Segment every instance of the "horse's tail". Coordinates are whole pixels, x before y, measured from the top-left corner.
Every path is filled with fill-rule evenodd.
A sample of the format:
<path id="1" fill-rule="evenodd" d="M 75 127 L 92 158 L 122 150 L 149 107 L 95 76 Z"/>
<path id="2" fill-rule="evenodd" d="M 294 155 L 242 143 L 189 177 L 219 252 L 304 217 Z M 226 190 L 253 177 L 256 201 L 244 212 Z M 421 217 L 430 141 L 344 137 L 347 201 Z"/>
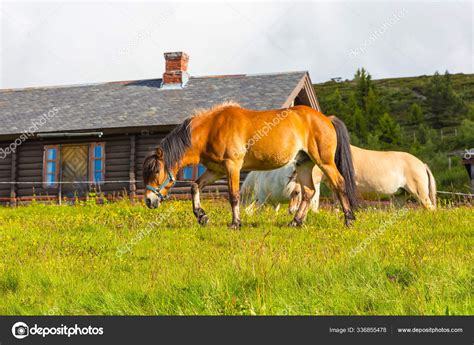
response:
<path id="1" fill-rule="evenodd" d="M 338 169 L 345 181 L 345 186 L 346 192 L 351 208 L 357 208 L 358 204 L 357 195 L 354 166 L 353 165 L 352 154 L 350 146 L 350 137 L 347 128 L 343 122 L 335 116 L 331 116 L 330 119 L 335 128 L 337 137 L 337 143 L 335 157 L 335 162 Z"/>
<path id="2" fill-rule="evenodd" d="M 428 176 L 428 183 L 429 197 L 432 204 L 435 209 L 437 206 L 437 200 L 436 196 L 437 192 L 436 187 L 436 183 L 433 175 L 427 164 L 425 164 L 426 171 Z"/>

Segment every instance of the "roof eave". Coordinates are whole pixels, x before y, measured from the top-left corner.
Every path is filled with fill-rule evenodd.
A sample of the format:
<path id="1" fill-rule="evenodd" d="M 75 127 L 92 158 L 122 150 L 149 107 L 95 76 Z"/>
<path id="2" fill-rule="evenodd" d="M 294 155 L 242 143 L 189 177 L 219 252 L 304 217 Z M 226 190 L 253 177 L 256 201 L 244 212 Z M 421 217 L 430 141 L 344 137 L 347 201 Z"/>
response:
<path id="1" fill-rule="evenodd" d="M 294 89 L 282 105 L 283 109 L 291 106 L 293 102 L 300 92 L 304 89 L 308 95 L 309 100 L 311 107 L 319 111 L 321 111 L 319 103 L 310 79 L 309 72 L 306 70 L 303 76 Z"/>

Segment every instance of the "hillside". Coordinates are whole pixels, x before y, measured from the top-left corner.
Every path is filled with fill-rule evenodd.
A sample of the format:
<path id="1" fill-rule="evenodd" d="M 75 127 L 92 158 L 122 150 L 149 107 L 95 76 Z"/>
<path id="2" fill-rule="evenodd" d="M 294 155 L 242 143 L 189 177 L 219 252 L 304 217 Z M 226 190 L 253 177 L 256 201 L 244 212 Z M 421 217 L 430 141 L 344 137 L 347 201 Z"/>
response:
<path id="1" fill-rule="evenodd" d="M 388 102 L 391 114 L 401 125 L 408 125 L 407 115 L 410 107 L 413 103 L 418 103 L 426 114 L 429 110 L 426 102 L 427 96 L 427 85 L 432 76 L 421 75 L 423 76 L 399 78 L 379 79 L 371 80 L 380 96 Z M 351 93 L 356 86 L 356 80 L 346 80 L 340 83 L 330 81 L 314 85 L 315 90 L 321 106 L 324 112 L 327 100 L 338 88 L 344 102 L 348 102 Z M 464 74 L 460 73 L 451 75 L 452 87 L 455 92 L 469 105 L 474 106 L 474 74 Z"/>

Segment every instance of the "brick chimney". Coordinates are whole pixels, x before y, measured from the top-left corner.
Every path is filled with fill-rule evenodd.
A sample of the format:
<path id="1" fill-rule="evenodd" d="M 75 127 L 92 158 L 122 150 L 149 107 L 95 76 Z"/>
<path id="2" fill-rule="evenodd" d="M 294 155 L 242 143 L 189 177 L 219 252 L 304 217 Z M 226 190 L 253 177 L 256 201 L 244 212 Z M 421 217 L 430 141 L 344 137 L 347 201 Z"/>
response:
<path id="1" fill-rule="evenodd" d="M 186 53 L 182 52 L 168 52 L 163 54 L 166 62 L 165 67 L 165 73 L 163 74 L 162 85 L 163 88 L 179 88 L 184 87 L 187 82 L 189 78 L 189 74 L 187 72 L 189 57 Z"/>

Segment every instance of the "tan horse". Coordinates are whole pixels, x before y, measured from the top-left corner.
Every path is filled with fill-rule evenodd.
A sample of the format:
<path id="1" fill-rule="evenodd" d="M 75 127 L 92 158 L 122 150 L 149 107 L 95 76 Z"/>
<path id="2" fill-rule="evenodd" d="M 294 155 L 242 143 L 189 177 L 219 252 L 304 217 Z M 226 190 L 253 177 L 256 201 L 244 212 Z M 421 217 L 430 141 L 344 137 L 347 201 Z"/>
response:
<path id="1" fill-rule="evenodd" d="M 389 152 L 368 150 L 351 145 L 357 187 L 359 192 L 364 195 L 394 195 L 401 187 L 412 195 L 427 209 L 433 210 L 437 207 L 436 192 L 436 183 L 433 175 L 428 166 L 416 157 L 406 152 L 388 151 Z M 311 202 L 311 209 L 317 212 L 319 204 L 319 191 L 321 182 L 325 182 L 325 178 L 323 172 L 319 169 L 315 168 L 313 171 L 313 180 L 316 192 Z M 294 186 L 293 188 L 285 190 L 290 201 L 289 209 L 292 214 L 292 205 L 299 204 L 301 197 L 299 186 L 295 184 L 293 179 L 288 182 L 288 186 Z M 266 179 L 268 184 L 272 182 L 267 180 L 270 176 L 265 172 L 253 172 L 248 175 L 252 179 Z M 279 175 L 290 175 L 294 169 L 293 167 L 286 167 L 278 170 L 286 169 Z M 250 176 L 250 174 L 255 174 L 255 176 Z M 284 181 L 289 181 L 286 177 Z"/>
<path id="2" fill-rule="evenodd" d="M 435 209 L 437 205 L 436 196 L 436 185 L 435 180 L 428 166 L 416 157 L 406 152 L 392 151 L 377 151 L 351 146 L 351 149 L 356 177 L 357 190 L 362 194 L 393 195 L 401 188 L 412 194 L 426 209 Z M 313 172 L 313 182 L 318 190 L 320 183 L 324 178 L 324 173 L 315 169 Z"/>
<path id="3" fill-rule="evenodd" d="M 175 182 L 175 177 L 180 167 L 201 163 L 208 169 L 192 185 L 191 189 L 194 213 L 199 223 L 206 224 L 209 220 L 201 206 L 199 194 L 201 189 L 218 179 L 226 176 L 228 180 L 229 198 L 232 209 L 232 219 L 231 228 L 240 228 L 239 193 L 241 171 L 277 169 L 295 160 L 299 180 L 302 190 L 302 200 L 290 226 L 298 226 L 302 224 L 307 214 L 309 203 L 314 194 L 312 171 L 316 163 L 328 177 L 329 183 L 338 197 L 342 206 L 347 227 L 355 217 L 352 210 L 357 204 L 354 174 L 347 130 L 343 123 L 336 118 L 331 120 L 318 111 L 306 106 L 296 106 L 291 108 L 265 111 L 254 111 L 242 108 L 235 104 L 224 104 L 198 114 L 186 120 L 163 139 L 156 151 L 144 159 L 143 176 L 146 187 L 145 196 L 146 205 L 150 208 L 156 208 L 165 199 Z"/>

